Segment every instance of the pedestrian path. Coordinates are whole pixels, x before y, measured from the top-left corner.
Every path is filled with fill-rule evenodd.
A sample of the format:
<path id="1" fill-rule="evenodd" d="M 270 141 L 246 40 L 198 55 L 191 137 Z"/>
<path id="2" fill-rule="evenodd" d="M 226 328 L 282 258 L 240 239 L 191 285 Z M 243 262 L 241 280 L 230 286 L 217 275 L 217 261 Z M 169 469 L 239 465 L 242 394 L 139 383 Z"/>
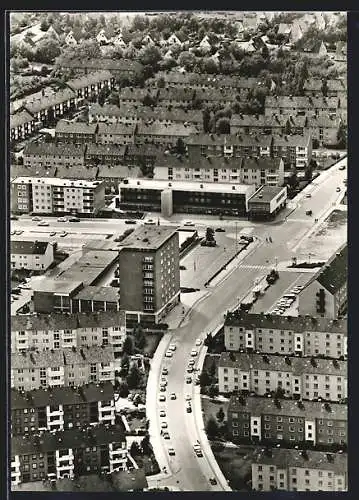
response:
<path id="1" fill-rule="evenodd" d="M 255 270 L 267 271 L 273 269 L 273 265 L 252 265 L 243 264 L 238 266 L 238 267 L 242 269 Z"/>

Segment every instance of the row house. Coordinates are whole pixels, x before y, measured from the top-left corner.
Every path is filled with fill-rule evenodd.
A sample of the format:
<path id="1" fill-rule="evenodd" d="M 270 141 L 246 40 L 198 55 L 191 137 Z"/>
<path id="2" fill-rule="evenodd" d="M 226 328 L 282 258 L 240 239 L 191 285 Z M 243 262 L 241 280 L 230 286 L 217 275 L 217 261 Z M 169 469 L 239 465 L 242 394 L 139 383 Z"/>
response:
<path id="1" fill-rule="evenodd" d="M 219 391 L 226 394 L 238 391 L 252 392 L 261 396 L 277 391 L 279 387 L 286 395 L 307 400 L 317 400 L 321 398 L 327 401 L 339 402 L 347 397 L 347 363 L 343 361 L 323 359 L 293 357 L 227 352 L 223 352 L 220 357 L 218 369 Z"/>
<path id="2" fill-rule="evenodd" d="M 347 100 L 336 97 L 324 97 L 296 96 L 266 96 L 265 101 L 265 115 L 269 116 L 278 115 L 297 115 L 318 116 L 322 114 L 328 115 L 328 114 L 334 117 L 339 117 L 346 121 L 347 113 Z"/>
<path id="3" fill-rule="evenodd" d="M 85 164 L 89 166 L 106 165 L 123 165 L 126 152 L 126 146 L 119 145 L 115 144 L 93 144 L 91 143 L 87 145 L 85 156 Z"/>
<path id="4" fill-rule="evenodd" d="M 155 101 L 157 101 L 158 91 L 149 92 L 147 88 L 131 87 L 125 87 L 120 90 L 119 95 L 119 103 L 121 108 L 124 105 L 142 104 L 145 98 L 148 97 Z"/>
<path id="5" fill-rule="evenodd" d="M 72 91 L 76 93 L 77 98 L 80 100 L 88 99 L 90 97 L 94 95 L 98 95 L 103 88 L 106 87 L 109 89 L 112 89 L 114 85 L 115 79 L 111 72 L 107 70 L 100 71 L 96 71 L 88 73 L 84 76 L 68 80 L 66 84 Z"/>
<path id="6" fill-rule="evenodd" d="M 83 146 L 78 146 L 71 144 L 39 143 L 31 142 L 25 145 L 23 152 L 23 161 L 25 167 L 37 167 L 40 171 L 46 168 L 51 167 L 65 166 L 72 167 L 84 167 L 85 147 Z"/>
<path id="7" fill-rule="evenodd" d="M 179 123 L 177 124 L 164 125 L 153 123 L 154 124 L 146 123 L 140 123 L 137 127 L 137 131 L 135 140 L 136 144 L 140 144 L 151 143 L 166 146 L 175 146 L 178 140 L 181 139 L 186 143 L 189 136 L 196 133 L 197 129 L 192 125 L 187 125 Z"/>
<path id="8" fill-rule="evenodd" d="M 34 271 L 46 271 L 54 261 L 54 246 L 52 243 L 44 241 L 27 241 L 11 240 L 10 245 L 10 263 L 11 269 L 26 269 Z"/>
<path id="9" fill-rule="evenodd" d="M 158 93 L 157 98 L 157 103 L 159 106 L 166 107 L 170 106 L 173 107 L 191 107 L 195 96 L 195 92 L 192 89 L 169 87 L 167 88 L 161 88 Z"/>
<path id="10" fill-rule="evenodd" d="M 143 143 L 141 144 L 138 143 L 127 146 L 126 154 L 124 161 L 126 165 L 130 167 L 134 167 L 139 165 L 144 164 L 148 167 L 153 167 L 156 161 L 157 157 L 163 153 L 163 149 L 160 144 Z"/>
<path id="11" fill-rule="evenodd" d="M 33 116 L 36 122 L 41 124 L 42 126 L 59 118 L 76 109 L 78 102 L 76 94 L 71 88 L 65 88 L 49 95 L 43 95 L 31 101 L 31 96 L 24 101 L 23 108 Z"/>
<path id="12" fill-rule="evenodd" d="M 114 384 L 115 378 L 115 364 L 114 351 L 112 346 L 103 346 L 101 347 L 93 346 L 88 348 L 42 351 L 25 351 L 13 353 L 11 359 L 11 387 L 20 391 L 29 391 L 43 387 L 73 386 L 77 386 L 92 382 L 97 383 L 109 381 Z"/>
<path id="13" fill-rule="evenodd" d="M 32 135 L 36 129 L 35 122 L 35 118 L 27 111 L 24 109 L 10 115 L 10 140 L 13 141 L 23 140 Z"/>
<path id="14" fill-rule="evenodd" d="M 338 250 L 328 261 L 311 279 L 306 285 L 299 295 L 299 314 L 327 318 L 332 320 L 337 319 L 344 315 L 347 311 L 348 253 L 347 244 L 343 244 Z"/>
<path id="15" fill-rule="evenodd" d="M 93 428 L 83 429 L 76 428 L 53 432 L 47 431 L 40 434 L 32 434 L 28 436 L 14 436 L 11 440 L 11 483 L 15 485 L 42 480 L 72 479 L 76 476 L 80 476 L 97 473 L 111 473 L 115 471 L 127 470 L 128 453 L 125 434 L 122 426 L 103 424 Z"/>
<path id="16" fill-rule="evenodd" d="M 269 354 L 309 356 L 315 356 L 323 355 L 330 358 L 341 359 L 347 356 L 347 322 L 343 319 L 334 320 L 326 318 L 303 316 L 284 316 L 265 314 L 256 314 L 240 311 L 226 314 L 224 326 L 224 341 L 227 351 L 235 351 L 246 350 Z"/>
<path id="17" fill-rule="evenodd" d="M 313 141 L 317 141 L 319 146 L 332 146 L 338 144 L 338 133 L 340 129 L 343 122 L 341 118 L 323 114 L 315 117 L 307 117 L 305 123 L 305 129 L 309 132 L 311 136 Z"/>
<path id="18" fill-rule="evenodd" d="M 84 74 L 86 75 L 91 72 L 98 71 L 109 71 L 115 78 L 120 77 L 124 77 L 131 78 L 139 75 L 144 67 L 138 61 L 127 59 L 97 58 L 75 58 L 68 59 L 62 59 L 60 66 L 63 69 L 73 70 L 76 74 Z"/>
<path id="19" fill-rule="evenodd" d="M 267 450 L 263 449 L 256 457 L 252 464 L 252 489 L 255 491 L 272 491 L 277 490 L 299 492 L 343 492 L 348 490 L 348 467 L 346 454 L 335 454 L 316 451 L 302 451 L 294 449 L 275 449 Z"/>
<path id="20" fill-rule="evenodd" d="M 99 181 L 73 180 L 62 178 L 26 177 L 19 177 L 11 181 L 11 208 L 13 212 L 18 213 L 61 214 L 69 214 L 73 213 L 82 214 L 95 214 L 103 206 L 105 197 L 105 191 L 104 184 Z M 20 192 L 22 192 L 22 197 L 20 198 Z"/>
<path id="21" fill-rule="evenodd" d="M 305 96 L 318 97 L 322 97 L 324 94 L 328 97 L 337 97 L 345 100 L 347 97 L 347 82 L 343 79 L 327 79 L 327 80 L 316 78 L 311 78 L 306 80 L 305 80 L 303 88 L 304 94 Z"/>
<path id="22" fill-rule="evenodd" d="M 95 346 L 112 346 L 115 354 L 121 353 L 126 335 L 126 329 L 124 313 L 119 311 L 107 311 L 105 312 L 81 313 L 66 315 L 54 312 L 50 315 L 40 314 L 29 316 L 13 316 L 11 323 L 11 352 L 19 352 L 30 349 L 43 350 L 74 348 L 81 348 Z"/>
<path id="23" fill-rule="evenodd" d="M 88 110 L 89 123 L 98 122 L 102 122 L 115 123 L 121 121 L 124 123 L 121 119 L 124 114 L 122 110 L 122 105 L 121 108 L 114 104 L 105 104 L 102 106 L 97 103 L 90 103 Z"/>
<path id="24" fill-rule="evenodd" d="M 232 441 L 237 442 L 241 440 L 264 443 L 268 445 L 275 444 L 279 442 L 290 446 L 297 445 L 306 445 L 310 447 L 322 446 L 330 448 L 334 445 L 341 446 L 347 446 L 347 406 L 343 404 L 306 401 L 299 401 L 258 397 L 250 397 L 246 398 L 232 394 L 227 411 L 227 422 Z"/>
<path id="25" fill-rule="evenodd" d="M 277 158 L 283 158 L 288 173 L 289 168 L 295 168 L 297 172 L 297 177 L 305 177 L 306 170 L 310 163 L 312 156 L 312 139 L 310 133 L 306 133 L 303 135 L 282 135 L 273 136 L 273 140 L 271 150 L 272 157 Z"/>
<path id="26" fill-rule="evenodd" d="M 130 144 L 134 144 L 135 139 L 136 127 L 135 125 L 126 124 L 118 123 L 108 123 L 100 122 L 97 126 L 96 143 L 105 145 L 110 144 L 115 144 L 121 146 L 125 146 Z"/>
<path id="27" fill-rule="evenodd" d="M 224 158 L 261 157 L 270 157 L 271 153 L 272 137 L 263 135 L 253 136 L 247 135 L 241 136 L 221 134 L 198 134 L 200 133 L 189 136 L 186 142 L 188 150 L 188 155 L 190 159 L 197 160 L 201 157 L 213 158 L 226 157 Z"/>
<path id="28" fill-rule="evenodd" d="M 236 98 L 240 95 L 234 89 L 216 88 L 204 89 L 206 88 L 196 89 L 194 99 L 199 100 L 203 104 L 211 107 L 221 105 L 221 107 L 230 107 L 239 100 Z"/>
<path id="29" fill-rule="evenodd" d="M 78 145 L 85 145 L 88 143 L 94 143 L 96 139 L 97 125 L 96 123 L 75 122 L 64 120 L 59 120 L 56 125 L 55 132 L 55 140 L 56 144 L 64 143 L 68 143 Z"/>
<path id="30" fill-rule="evenodd" d="M 11 389 L 11 436 L 21 436 L 44 431 L 61 431 L 67 429 L 101 425 L 115 425 L 115 412 L 114 389 L 110 381 L 99 384 L 90 383 L 79 387 L 64 387 L 42 388 L 26 392 L 21 392 L 15 389 Z"/>
<path id="31" fill-rule="evenodd" d="M 194 162 L 191 158 L 170 156 L 163 155 L 157 159 L 154 168 L 154 179 L 163 180 L 172 180 L 189 181 L 230 183 L 279 186 L 283 185 L 284 179 L 284 163 L 282 159 L 262 158 L 209 158 L 201 157 Z"/>
<path id="32" fill-rule="evenodd" d="M 253 135 L 257 134 L 278 135 L 287 133 L 303 135 L 306 117 L 302 116 L 294 116 L 272 115 L 270 116 L 258 114 L 257 115 L 233 114 L 230 121 L 231 133 L 240 135 L 242 134 Z"/>

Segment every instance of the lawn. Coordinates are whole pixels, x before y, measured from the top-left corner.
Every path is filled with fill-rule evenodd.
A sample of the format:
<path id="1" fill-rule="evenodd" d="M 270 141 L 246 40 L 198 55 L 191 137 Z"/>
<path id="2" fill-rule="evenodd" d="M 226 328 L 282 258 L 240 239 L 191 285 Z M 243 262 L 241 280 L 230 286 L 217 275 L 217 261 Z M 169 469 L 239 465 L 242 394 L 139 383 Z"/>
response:
<path id="1" fill-rule="evenodd" d="M 146 334 L 146 344 L 142 352 L 143 354 L 147 355 L 152 358 L 162 337 L 162 332 L 158 333 L 156 333 Z"/>
<path id="2" fill-rule="evenodd" d="M 201 397 L 201 401 L 203 413 L 203 418 L 205 425 L 208 420 L 212 417 L 217 420 L 216 416 L 221 406 L 226 416 L 229 402 L 225 402 L 212 400 L 206 397 Z"/>
<path id="3" fill-rule="evenodd" d="M 259 450 L 260 449 L 252 446 L 242 446 L 232 448 L 225 448 L 221 451 L 215 451 L 215 446 L 213 451 L 218 464 L 224 475 L 228 480 L 230 485 L 233 490 L 242 491 L 251 491 L 251 485 L 248 483 L 251 478 L 251 464 L 255 461 L 255 457 Z"/>

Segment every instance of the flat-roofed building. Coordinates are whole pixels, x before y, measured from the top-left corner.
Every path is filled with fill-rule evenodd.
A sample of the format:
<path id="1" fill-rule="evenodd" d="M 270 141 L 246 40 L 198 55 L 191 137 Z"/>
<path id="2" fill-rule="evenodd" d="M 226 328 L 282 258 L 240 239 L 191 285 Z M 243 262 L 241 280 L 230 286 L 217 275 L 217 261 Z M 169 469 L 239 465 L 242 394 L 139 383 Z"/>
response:
<path id="1" fill-rule="evenodd" d="M 279 388 L 284 391 L 284 395 L 311 400 L 321 398 L 328 401 L 339 402 L 347 397 L 347 362 L 337 360 L 294 357 L 227 352 L 223 352 L 220 357 L 218 369 L 219 389 L 220 393 L 230 393 L 234 391 L 254 392 L 260 396 L 276 392 Z"/>
<path id="2" fill-rule="evenodd" d="M 85 286 L 72 298 L 71 305 L 73 312 L 86 312 L 109 311 L 113 312 L 120 310 L 120 294 L 118 288 L 109 286 Z"/>
<path id="3" fill-rule="evenodd" d="M 248 201 L 248 217 L 251 219 L 271 219 L 275 218 L 279 211 L 286 207 L 287 197 L 287 186 L 281 187 L 264 185 L 259 188 Z"/>
<path id="4" fill-rule="evenodd" d="M 248 201 L 255 191 L 255 186 L 251 185 L 223 183 L 204 183 L 184 181 L 146 180 L 127 179 L 118 184 L 120 192 L 118 206 L 125 210 L 137 210 L 168 213 L 167 204 L 171 204 L 174 213 L 196 213 L 201 214 L 246 216 L 248 208 Z M 162 197 L 162 193 L 166 191 L 168 197 Z"/>
<path id="5" fill-rule="evenodd" d="M 226 349 L 230 351 L 248 350 L 268 354 L 315 356 L 323 355 L 327 357 L 339 359 L 347 356 L 347 323 L 346 319 L 336 320 L 326 318 L 303 316 L 294 317 L 265 314 L 255 314 L 242 311 L 226 314 L 224 326 L 224 341 Z"/>
<path id="6" fill-rule="evenodd" d="M 339 454 L 327 453 L 316 451 L 303 451 L 287 449 L 262 450 L 252 464 L 252 489 L 256 491 L 271 491 L 276 490 L 314 492 L 318 491 L 331 492 L 340 492 L 347 491 L 348 487 L 348 483 L 347 454 Z"/>
<path id="7" fill-rule="evenodd" d="M 270 445 L 281 443 L 283 447 L 296 445 L 309 447 L 321 446 L 330 450 L 335 445 L 344 448 L 347 444 L 347 405 L 343 404 L 306 401 L 298 401 L 287 399 L 279 399 L 263 397 L 244 397 L 232 394 L 227 411 L 227 420 L 231 439 L 235 442 L 247 441 L 264 443 Z"/>
<path id="8" fill-rule="evenodd" d="M 180 301 L 179 244 L 179 237 L 176 229 L 162 226 L 141 226 L 123 240 L 119 254 L 120 300 L 121 310 L 126 310 L 126 317 L 130 321 L 139 321 L 151 323 L 159 323 L 166 313 Z"/>

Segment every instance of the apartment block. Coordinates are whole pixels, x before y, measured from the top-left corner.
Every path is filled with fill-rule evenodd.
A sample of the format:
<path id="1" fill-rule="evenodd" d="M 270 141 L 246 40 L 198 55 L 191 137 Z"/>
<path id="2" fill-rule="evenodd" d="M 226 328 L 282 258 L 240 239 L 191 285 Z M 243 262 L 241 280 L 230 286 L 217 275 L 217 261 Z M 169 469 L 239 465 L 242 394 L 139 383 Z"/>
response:
<path id="1" fill-rule="evenodd" d="M 75 92 L 78 99 L 80 100 L 87 99 L 94 95 L 98 95 L 102 88 L 106 87 L 110 89 L 114 86 L 115 79 L 111 72 L 105 70 L 97 71 L 89 72 L 82 76 L 68 80 L 66 84 L 71 90 Z"/>
<path id="2" fill-rule="evenodd" d="M 23 140 L 30 136 L 35 130 L 35 120 L 33 116 L 25 110 L 21 110 L 16 113 L 10 115 L 10 135 L 11 141 Z"/>
<path id="3" fill-rule="evenodd" d="M 90 124 L 82 122 L 75 122 L 64 120 L 59 120 L 56 125 L 55 132 L 55 140 L 57 144 L 64 143 L 68 143 L 78 145 L 84 145 L 88 143 L 94 143 L 96 138 L 97 124 Z"/>
<path id="4" fill-rule="evenodd" d="M 47 351 L 25 351 L 13 353 L 11 359 L 11 387 L 23 391 L 29 391 L 43 387 L 73 386 L 77 386 L 92 382 L 97 383 L 109 381 L 113 383 L 115 379 L 114 370 L 114 351 L 112 346 L 97 347 L 93 346 L 92 347 L 67 349 L 63 351 L 59 349 Z"/>
<path id="5" fill-rule="evenodd" d="M 37 167 L 40 172 L 46 168 L 64 166 L 69 168 L 76 167 L 84 167 L 85 148 L 82 146 L 78 146 L 71 144 L 39 143 L 31 142 L 26 145 L 23 152 L 24 166 L 31 167 Z"/>
<path id="6" fill-rule="evenodd" d="M 11 269 L 28 269 L 34 271 L 46 271 L 54 261 L 54 245 L 49 242 L 41 241 L 17 241 L 11 240 L 10 245 L 11 247 L 10 252 L 10 263 Z"/>
<path id="7" fill-rule="evenodd" d="M 11 183 L 11 203 L 12 211 L 18 213 L 59 214 L 95 214 L 99 209 L 103 207 L 105 199 L 105 187 L 103 182 L 97 181 L 75 180 L 60 178 L 30 177 L 17 177 Z"/>
<path id="8" fill-rule="evenodd" d="M 320 399 L 328 401 L 338 402 L 347 398 L 347 363 L 343 361 L 323 359 L 278 356 L 272 355 L 266 355 L 225 352 L 220 355 L 218 370 L 219 388 L 220 393 L 231 393 L 237 391 L 253 392 L 261 396 L 274 393 L 279 389 L 287 396 L 299 398 L 306 400 L 316 400 Z"/>
<path id="9" fill-rule="evenodd" d="M 228 406 L 227 417 L 229 431 L 234 442 L 247 441 L 258 442 L 272 445 L 283 442 L 282 446 L 302 445 L 309 447 L 321 446 L 330 448 L 334 445 L 343 446 L 347 445 L 347 408 L 346 404 L 326 403 L 307 401 L 299 401 L 261 397 L 246 397 L 232 395 Z"/>
<path id="10" fill-rule="evenodd" d="M 178 232 L 172 228 L 161 226 L 141 226 L 121 242 L 121 248 L 119 254 L 119 261 L 121 309 L 126 311 L 126 319 L 130 320 L 157 323 L 165 316 L 170 309 L 180 301 L 179 247 L 179 239 Z"/>
<path id="11" fill-rule="evenodd" d="M 20 352 L 24 350 L 47 350 L 73 348 L 82 348 L 96 346 L 112 346 L 115 355 L 121 353 L 126 335 L 126 329 L 124 313 L 119 311 L 113 312 L 107 311 L 105 312 L 66 314 L 56 313 L 26 316 L 16 315 L 11 318 L 11 352 Z"/>
<path id="12" fill-rule="evenodd" d="M 149 142 L 166 147 L 175 146 L 178 140 L 181 139 L 186 143 L 191 134 L 196 134 L 198 131 L 194 125 L 189 125 L 182 123 L 165 124 L 144 122 L 139 124 L 137 127 L 136 139 L 135 140 L 136 144 L 145 144 Z"/>
<path id="13" fill-rule="evenodd" d="M 303 135 L 293 135 L 273 136 L 273 141 L 271 151 L 272 156 L 275 158 L 283 158 L 287 168 L 288 167 L 295 168 L 297 172 L 297 177 L 305 177 L 306 168 L 309 166 L 312 156 L 312 139 L 310 134 L 306 133 Z"/>
<path id="14" fill-rule="evenodd" d="M 336 97 L 330 97 L 290 96 L 266 96 L 265 101 L 265 115 L 269 116 L 278 115 L 291 115 L 295 116 L 299 115 L 316 116 L 323 114 L 342 118 L 346 123 L 347 113 L 347 99 Z"/>
<path id="15" fill-rule="evenodd" d="M 118 470 L 126 470 L 128 455 L 125 434 L 122 426 L 114 425 L 110 426 L 102 425 L 84 430 L 75 428 L 54 432 L 44 432 L 40 434 L 31 434 L 27 436 L 14 436 L 11 441 L 11 484 L 17 484 L 48 479 L 60 479 L 89 474 L 100 471 L 104 473 L 111 473 Z"/>
<path id="16" fill-rule="evenodd" d="M 344 244 L 312 278 L 303 289 L 299 295 L 299 314 L 333 319 L 338 319 L 346 313 L 347 309 L 347 291 L 348 269 L 348 255 L 347 244 Z"/>
<path id="17" fill-rule="evenodd" d="M 347 356 L 347 322 L 343 319 L 334 320 L 326 318 L 303 316 L 298 317 L 248 313 L 243 311 L 228 313 L 225 320 L 224 331 L 225 346 L 228 351 L 235 351 L 246 350 L 269 354 L 312 356 L 316 357 L 322 355 L 327 357 L 341 359 Z"/>
<path id="18" fill-rule="evenodd" d="M 275 490 L 315 492 L 317 491 L 330 492 L 340 492 L 347 491 L 348 487 L 348 483 L 347 454 L 336 454 L 313 451 L 306 451 L 278 449 L 261 451 L 252 464 L 252 489 L 256 491 L 271 491 Z"/>
<path id="19" fill-rule="evenodd" d="M 115 412 L 114 389 L 110 381 L 99 384 L 87 384 L 77 388 L 69 387 L 42 388 L 24 393 L 14 389 L 11 390 L 11 436 L 20 436 L 43 431 L 57 431 L 67 429 L 101 425 L 115 425 Z"/>
<path id="20" fill-rule="evenodd" d="M 134 135 L 136 131 L 136 127 L 135 125 L 119 123 L 109 123 L 101 122 L 97 124 L 96 142 L 99 144 L 115 144 L 119 146 L 125 146 L 134 143 Z"/>

